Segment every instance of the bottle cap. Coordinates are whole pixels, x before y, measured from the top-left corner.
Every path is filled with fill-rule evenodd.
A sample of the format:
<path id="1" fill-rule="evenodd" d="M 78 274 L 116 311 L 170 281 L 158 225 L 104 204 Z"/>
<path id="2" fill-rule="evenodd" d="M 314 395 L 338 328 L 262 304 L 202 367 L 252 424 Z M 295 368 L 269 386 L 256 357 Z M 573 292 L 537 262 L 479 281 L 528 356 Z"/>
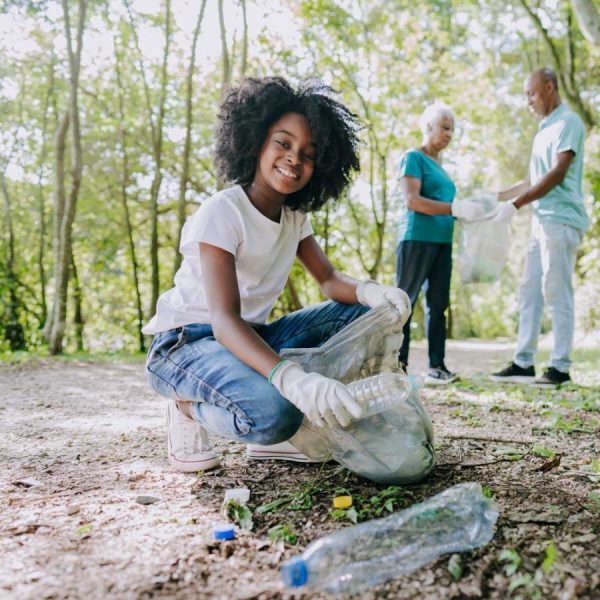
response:
<path id="1" fill-rule="evenodd" d="M 284 562 L 281 567 L 280 574 L 282 580 L 287 587 L 300 587 L 306 584 L 308 577 L 308 571 L 304 560 L 300 555 Z"/>
<path id="2" fill-rule="evenodd" d="M 230 540 L 235 538 L 235 534 L 234 525 L 227 523 L 217 524 L 213 529 L 213 538 L 219 540 Z"/>
<path id="3" fill-rule="evenodd" d="M 346 509 L 351 507 L 353 503 L 352 497 L 348 495 L 342 496 L 337 496 L 333 498 L 333 507 L 337 509 Z"/>

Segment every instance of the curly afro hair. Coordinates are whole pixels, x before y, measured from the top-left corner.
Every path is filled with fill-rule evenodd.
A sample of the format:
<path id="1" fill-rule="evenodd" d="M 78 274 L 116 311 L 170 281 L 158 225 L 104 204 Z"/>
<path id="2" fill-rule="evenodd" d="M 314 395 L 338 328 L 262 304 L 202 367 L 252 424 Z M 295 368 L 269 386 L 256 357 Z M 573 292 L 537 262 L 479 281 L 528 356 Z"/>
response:
<path id="1" fill-rule="evenodd" d="M 254 178 L 259 152 L 270 127 L 284 115 L 291 112 L 303 114 L 309 122 L 316 147 L 313 176 L 304 188 L 286 197 L 285 204 L 291 208 L 309 211 L 318 209 L 330 198 L 338 198 L 351 181 L 352 174 L 360 170 L 358 147 L 358 132 L 362 126 L 357 116 L 335 98 L 336 91 L 318 79 L 306 79 L 295 88 L 283 78 L 277 77 L 246 78 L 237 86 L 229 88 L 224 94 L 219 109 L 216 136 L 216 163 L 219 174 L 224 180 L 242 185 L 249 184 Z"/>

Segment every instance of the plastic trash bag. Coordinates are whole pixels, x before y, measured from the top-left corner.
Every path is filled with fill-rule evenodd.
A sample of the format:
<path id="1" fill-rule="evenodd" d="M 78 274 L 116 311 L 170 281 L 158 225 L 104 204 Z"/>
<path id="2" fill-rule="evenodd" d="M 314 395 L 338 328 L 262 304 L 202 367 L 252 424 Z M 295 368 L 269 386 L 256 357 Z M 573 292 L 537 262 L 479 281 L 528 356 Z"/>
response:
<path id="1" fill-rule="evenodd" d="M 305 419 L 300 429 L 289 441 L 310 458 L 330 457 L 357 474 L 380 483 L 393 484 L 418 482 L 434 468 L 436 460 L 431 422 L 419 399 L 419 386 L 414 379 L 400 373 L 397 364 L 397 354 L 403 338 L 402 327 L 409 315 L 401 315 L 388 305 L 372 310 L 357 319 L 317 349 L 288 349 L 281 352 L 282 356 L 300 363 L 304 368 L 347 383 L 365 410 L 366 416 L 350 423 L 347 427 L 333 426 L 316 427 Z"/>
<path id="2" fill-rule="evenodd" d="M 458 270 L 462 283 L 490 283 L 497 280 L 506 261 L 508 254 L 510 239 L 510 227 L 508 223 L 493 222 L 492 220 L 498 209 L 498 204 L 496 196 L 487 192 L 481 192 L 463 201 L 477 202 L 482 204 L 486 211 L 483 217 L 474 221 L 461 220 L 458 256 Z"/>

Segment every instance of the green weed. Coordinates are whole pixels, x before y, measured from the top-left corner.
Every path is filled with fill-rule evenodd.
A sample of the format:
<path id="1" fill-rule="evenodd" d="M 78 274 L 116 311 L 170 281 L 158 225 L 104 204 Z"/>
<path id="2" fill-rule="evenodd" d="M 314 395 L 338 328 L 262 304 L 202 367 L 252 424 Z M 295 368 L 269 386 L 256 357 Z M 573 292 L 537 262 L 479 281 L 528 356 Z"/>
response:
<path id="1" fill-rule="evenodd" d="M 253 517 L 251 509 L 245 504 L 240 503 L 234 499 L 230 499 L 223 507 L 221 512 L 225 518 L 237 524 L 242 529 L 251 531 L 253 527 Z"/>
<path id="2" fill-rule="evenodd" d="M 554 450 L 541 446 L 534 446 L 531 451 L 531 455 L 532 454 L 539 457 L 552 459 L 556 456 L 556 452 Z"/>
<path id="3" fill-rule="evenodd" d="M 354 523 L 370 519 L 383 517 L 396 511 L 401 505 L 405 503 L 408 494 L 404 489 L 398 486 L 388 486 L 388 487 L 367 498 L 360 495 L 351 493 L 347 489 L 339 488 L 336 491 L 339 496 L 341 491 L 346 495 L 352 496 L 354 505 L 347 509 L 333 509 L 330 514 L 334 520 L 348 520 Z"/>
<path id="4" fill-rule="evenodd" d="M 272 541 L 276 541 L 281 540 L 292 545 L 296 544 L 298 540 L 298 535 L 291 525 L 285 523 L 281 523 L 283 524 L 278 524 L 272 527 L 268 530 L 268 536 Z"/>

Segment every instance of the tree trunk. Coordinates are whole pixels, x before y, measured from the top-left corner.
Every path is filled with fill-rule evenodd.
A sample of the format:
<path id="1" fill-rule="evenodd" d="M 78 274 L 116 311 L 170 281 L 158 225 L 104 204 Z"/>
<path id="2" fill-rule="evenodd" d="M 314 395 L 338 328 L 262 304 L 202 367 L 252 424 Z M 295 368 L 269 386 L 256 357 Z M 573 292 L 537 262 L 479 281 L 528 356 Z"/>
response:
<path id="1" fill-rule="evenodd" d="M 296 289 L 294 283 L 291 278 L 288 278 L 286 285 L 287 289 L 289 293 L 290 301 L 289 307 L 291 312 L 302 309 L 302 303 L 301 303 Z"/>
<path id="2" fill-rule="evenodd" d="M 78 352 L 84 352 L 83 334 L 84 328 L 84 323 L 82 307 L 82 293 L 75 261 L 73 253 L 71 256 L 71 277 L 73 281 L 73 292 L 74 314 L 76 348 Z"/>
<path id="3" fill-rule="evenodd" d="M 3 308 L 6 316 L 5 329 L 5 338 L 9 343 L 11 351 L 25 350 L 26 346 L 23 326 L 19 321 L 19 304 L 16 291 L 18 282 L 15 270 L 15 239 L 12 218 L 11 204 L 4 173 L 0 173 L 0 185 L 4 199 L 6 223 L 8 242 L 8 252 L 6 268 L 6 274 L 8 289 L 8 304 Z"/>
<path id="4" fill-rule="evenodd" d="M 159 247 L 158 238 L 158 200 L 162 179 L 162 156 L 163 128 L 167 91 L 167 68 L 171 37 L 171 21 L 170 0 L 165 1 L 165 44 L 160 75 L 160 95 L 156 125 L 154 121 L 154 114 L 150 97 L 148 81 L 143 63 L 139 40 L 130 7 L 129 0 L 125 0 L 125 4 L 129 17 L 138 55 L 139 66 L 144 86 L 146 102 L 152 137 L 153 157 L 155 170 L 150 191 L 150 213 L 151 231 L 150 236 L 151 280 L 151 298 L 148 312 L 150 316 L 154 314 L 158 298 L 160 285 L 158 251 Z"/>
<path id="5" fill-rule="evenodd" d="M 386 153 L 381 150 L 378 138 L 371 124 L 371 109 L 368 101 L 361 92 L 354 78 L 343 62 L 339 60 L 339 66 L 345 74 L 363 110 L 363 119 L 367 122 L 369 147 L 369 185 L 371 200 L 372 223 L 377 236 L 374 255 L 368 265 L 361 247 L 361 231 L 364 226 L 350 199 L 347 199 L 351 214 L 356 224 L 359 239 L 359 243 L 356 251 L 360 262 L 370 278 L 376 279 L 380 269 L 383 256 L 384 242 L 389 205 L 389 200 L 387 194 L 387 167 L 385 157 Z M 376 177 L 382 185 L 378 203 L 376 188 Z"/>
<path id="6" fill-rule="evenodd" d="M 600 14 L 594 0 L 571 0 L 571 2 L 581 30 L 584 36 L 591 44 L 600 47 Z"/>
<path id="7" fill-rule="evenodd" d="M 223 90 L 229 86 L 231 79 L 231 66 L 226 36 L 226 30 L 223 9 L 223 0 L 219 0 L 218 6 L 219 14 L 220 35 L 222 51 L 222 88 Z"/>
<path id="8" fill-rule="evenodd" d="M 46 323 L 48 315 L 46 289 L 45 255 L 46 241 L 46 218 L 44 186 L 42 182 L 43 178 L 43 167 L 46 161 L 47 149 L 46 143 L 48 126 L 48 113 L 50 109 L 50 103 L 51 99 L 54 94 L 54 55 L 52 58 L 49 67 L 49 84 L 44 105 L 44 111 L 41 140 L 42 139 L 40 155 L 38 165 L 37 196 L 38 194 L 38 215 L 40 226 L 38 248 L 38 269 L 40 284 L 40 304 L 41 308 L 40 323 L 40 327 Z"/>
<path id="9" fill-rule="evenodd" d="M 53 279 L 56 283 L 58 280 L 58 258 L 59 254 L 61 225 L 63 218 L 65 207 L 65 170 L 64 165 L 66 149 L 66 137 L 69 125 L 69 110 L 67 109 L 64 113 L 58 124 L 54 140 L 54 166 L 55 184 L 53 204 L 53 217 L 52 238 L 53 254 L 54 258 Z M 54 301 L 51 309 L 48 313 L 43 330 L 43 337 L 49 343 L 54 320 Z"/>
<path id="10" fill-rule="evenodd" d="M 179 186 L 179 193 L 177 209 L 178 224 L 177 229 L 177 239 L 175 247 L 175 255 L 173 273 L 173 278 L 181 264 L 181 255 L 179 251 L 179 247 L 181 238 L 181 233 L 186 217 L 186 195 L 189 178 L 189 170 L 191 150 L 191 138 L 193 119 L 193 77 L 195 69 L 195 59 L 197 43 L 204 14 L 207 0 L 203 0 L 198 16 L 192 42 L 190 61 L 187 74 L 186 89 L 186 130 L 184 146 L 182 158 L 182 165 Z"/>
<path id="11" fill-rule="evenodd" d="M 78 100 L 78 88 L 83 34 L 87 4 L 87 0 L 79 0 L 78 4 L 79 8 L 78 23 L 76 37 L 76 49 L 73 51 L 68 0 L 62 0 L 62 4 L 69 61 L 70 84 L 69 89 L 69 118 L 71 125 L 72 140 L 71 159 L 71 178 L 69 194 L 65 198 L 64 212 L 59 227 L 58 251 L 56 259 L 57 270 L 56 275 L 52 327 L 50 334 L 49 347 L 51 354 L 58 354 L 62 352 L 66 321 L 69 274 L 72 249 L 72 227 L 75 215 L 83 168 Z"/>
<path id="12" fill-rule="evenodd" d="M 240 77 L 244 77 L 247 69 L 248 45 L 248 34 L 247 13 L 246 0 L 241 0 L 242 13 L 243 17 L 243 27 L 242 50 L 242 57 L 241 62 Z"/>
<path id="13" fill-rule="evenodd" d="M 127 238 L 129 254 L 132 270 L 132 277 L 136 301 L 138 349 L 142 353 L 146 352 L 145 340 L 142 328 L 144 319 L 139 277 L 139 268 L 133 233 L 133 228 L 130 213 L 127 189 L 130 177 L 129 171 L 127 130 L 125 122 L 125 95 L 123 83 L 121 77 L 121 62 L 118 47 L 118 40 L 115 35 L 114 41 L 115 49 L 115 64 L 118 93 L 119 115 L 119 136 L 121 148 L 121 176 L 120 195 L 124 218 L 125 232 Z"/>

